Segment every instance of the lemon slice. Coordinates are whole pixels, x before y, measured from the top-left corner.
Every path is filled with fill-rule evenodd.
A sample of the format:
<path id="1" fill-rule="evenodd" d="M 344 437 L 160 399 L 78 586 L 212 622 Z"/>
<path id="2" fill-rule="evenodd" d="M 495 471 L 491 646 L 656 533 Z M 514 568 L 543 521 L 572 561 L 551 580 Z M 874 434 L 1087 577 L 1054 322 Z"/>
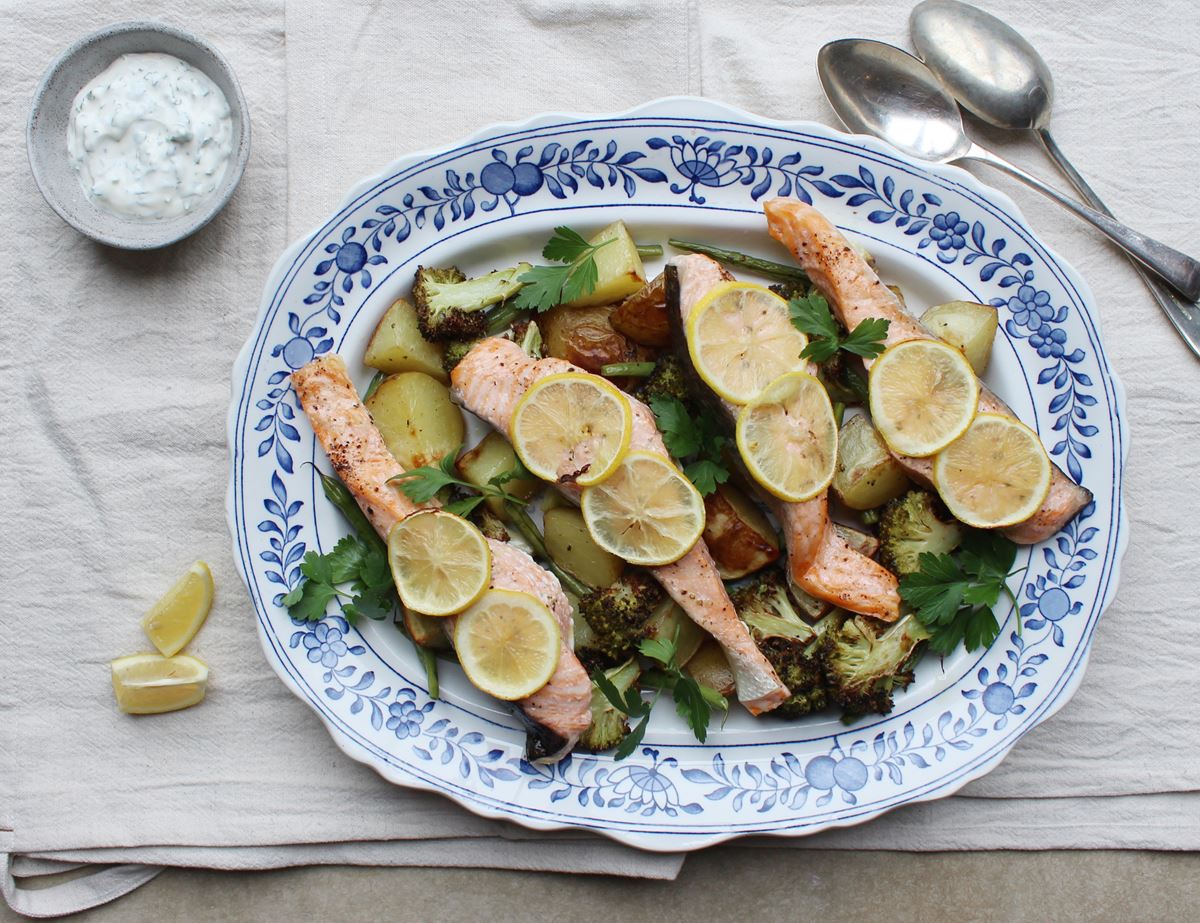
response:
<path id="1" fill-rule="evenodd" d="M 873 363 L 869 375 L 869 402 L 872 421 L 891 449 L 900 454 L 912 457 L 923 457 L 933 455 L 962 435 L 975 415 L 978 405 L 979 383 L 970 365 L 960 351 L 940 341 L 918 339 L 901 342 L 885 350 Z"/>
<path id="2" fill-rule="evenodd" d="M 499 699 L 511 701 L 528 697 L 546 685 L 556 669 L 561 650 L 560 630 L 556 619 L 545 605 L 528 594 L 492 588 L 457 618 L 454 633 L 454 647 L 460 663 L 469 680 L 479 689 Z"/>
<path id="3" fill-rule="evenodd" d="M 112 683 L 120 711 L 131 714 L 157 714 L 186 708 L 201 702 L 205 696 L 209 668 L 201 661 L 189 655 L 165 657 L 159 654 L 143 653 L 119 658 L 111 662 Z"/>
<path id="4" fill-rule="evenodd" d="M 631 451 L 607 480 L 582 492 L 581 508 L 589 533 L 601 547 L 634 565 L 655 566 L 674 562 L 687 553 L 701 536 L 705 523 L 705 507 L 699 492 L 674 464 L 661 456 L 643 451 Z"/>
<path id="5" fill-rule="evenodd" d="M 771 382 L 781 375 L 805 367 L 806 361 L 799 357 L 809 341 L 791 322 L 786 301 L 764 287 L 748 283 L 730 282 L 718 285 L 708 292 L 692 310 L 687 323 L 688 350 L 698 374 L 721 397 L 735 404 L 746 404 L 753 399 Z"/>
<path id="6" fill-rule="evenodd" d="M 993 528 L 1013 525 L 1028 519 L 1040 509 L 1048 494 L 1051 478 L 1051 463 L 1039 437 L 1026 425 L 1006 415 L 982 413 L 977 416 L 963 435 L 938 454 L 933 464 L 933 477 L 943 501 L 954 516 L 969 525 L 981 528 Z"/>
<path id="7" fill-rule="evenodd" d="M 828 392 L 815 377 L 805 372 L 791 372 L 775 380 L 754 400 L 742 408 L 736 424 L 736 439 L 739 452 L 753 478 L 774 495 L 787 502 L 799 502 L 817 495 L 831 484 L 836 465 L 838 432 Z"/>
<path id="8" fill-rule="evenodd" d="M 188 644 L 203 624 L 209 613 L 214 595 L 214 585 L 210 569 L 204 561 L 197 561 L 151 609 L 142 619 L 141 625 L 146 635 L 162 655 L 170 657 L 176 654 Z"/>
<path id="9" fill-rule="evenodd" d="M 585 486 L 597 483 L 609 476 L 628 450 L 632 434 L 632 409 L 627 397 L 601 377 L 582 373 L 562 373 L 541 378 L 528 389 L 515 408 L 510 425 L 511 441 L 525 467 L 538 478 L 553 482 L 572 482 Z"/>
<path id="10" fill-rule="evenodd" d="M 491 577 L 491 554 L 485 538 L 475 526 L 458 516 L 439 510 L 424 510 L 411 514 L 391 527 L 387 540 L 389 565 L 400 597 L 405 606 L 424 615 L 445 616 L 460 612 L 476 601 L 489 585 Z"/>

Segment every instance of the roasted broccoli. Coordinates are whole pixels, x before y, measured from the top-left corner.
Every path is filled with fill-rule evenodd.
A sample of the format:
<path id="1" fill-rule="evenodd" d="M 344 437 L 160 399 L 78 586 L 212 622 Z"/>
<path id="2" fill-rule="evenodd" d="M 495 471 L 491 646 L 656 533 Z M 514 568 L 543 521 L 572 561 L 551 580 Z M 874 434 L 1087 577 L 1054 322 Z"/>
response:
<path id="1" fill-rule="evenodd" d="M 790 300 L 794 298 L 805 298 L 809 293 L 811 286 L 810 282 L 805 279 L 778 281 L 769 286 L 770 290 L 785 300 Z"/>
<path id="2" fill-rule="evenodd" d="M 461 361 L 481 340 L 473 339 L 455 340 L 447 343 L 443 355 L 443 369 L 449 374 Z"/>
<path id="3" fill-rule="evenodd" d="M 935 494 L 927 490 L 913 489 L 884 505 L 879 524 L 879 536 L 881 543 L 879 560 L 886 567 L 901 576 L 920 570 L 919 555 L 923 553 L 946 554 L 958 547 L 964 536 L 964 527 L 951 517 Z"/>
<path id="4" fill-rule="evenodd" d="M 644 573 L 630 572 L 608 587 L 596 589 L 580 598 L 579 608 L 593 635 L 585 646 L 576 650 L 580 658 L 588 667 L 616 665 L 637 653 L 639 643 L 647 634 L 649 621 L 655 609 L 664 597 L 664 592 L 654 580 Z"/>
<path id="5" fill-rule="evenodd" d="M 512 338 L 522 349 L 526 354 L 535 359 L 541 358 L 543 353 L 543 338 L 538 324 L 530 319 L 516 322 L 512 328 Z"/>
<path id="6" fill-rule="evenodd" d="M 441 268 L 418 267 L 413 286 L 413 298 L 420 332 L 427 340 L 440 341 L 478 338 L 486 335 L 488 324 L 485 308 L 500 303 L 520 289 L 522 284 L 517 278 L 531 268 L 530 264 L 522 263 L 513 267 L 468 280 L 457 267 Z"/>
<path id="7" fill-rule="evenodd" d="M 472 513 L 470 518 L 476 525 L 484 536 L 495 541 L 507 542 L 512 539 L 503 521 L 490 510 L 486 504 L 480 504 Z"/>
<path id="8" fill-rule="evenodd" d="M 688 398 L 688 388 L 684 370 L 679 360 L 674 355 L 667 353 L 656 361 L 653 371 L 635 393 L 636 397 L 647 404 L 656 397 L 670 397 L 686 402 Z"/>
<path id="9" fill-rule="evenodd" d="M 756 644 L 790 692 L 790 697 L 770 714 L 788 718 L 798 717 L 825 708 L 826 700 L 820 656 L 820 632 L 818 626 L 810 625 L 797 613 L 779 570 L 761 571 L 751 582 L 733 590 L 731 599 L 739 616 L 747 625 Z"/>
<path id="10" fill-rule="evenodd" d="M 912 681 L 912 667 L 919 654 L 919 645 L 930 635 L 911 612 L 890 625 L 862 616 L 848 616 L 826 629 L 821 646 L 821 655 L 829 697 L 851 715 L 875 713 L 886 714 L 892 710 L 894 688 L 905 688 Z"/>
<path id="11" fill-rule="evenodd" d="M 597 685 L 593 683 L 590 703 L 591 724 L 581 736 L 578 745 L 583 751 L 600 752 L 616 747 L 629 732 L 627 716 L 611 704 Z M 623 696 L 638 680 L 641 670 L 637 659 L 632 657 L 625 662 L 604 672 L 605 676 Z"/>

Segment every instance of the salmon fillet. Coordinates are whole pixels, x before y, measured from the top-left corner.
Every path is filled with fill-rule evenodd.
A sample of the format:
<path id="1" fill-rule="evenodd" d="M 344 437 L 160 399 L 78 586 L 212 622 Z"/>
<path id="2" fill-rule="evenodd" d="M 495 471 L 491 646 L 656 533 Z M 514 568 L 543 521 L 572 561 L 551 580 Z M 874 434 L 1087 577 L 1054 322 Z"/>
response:
<path id="1" fill-rule="evenodd" d="M 790 503 L 771 497 L 766 498 L 783 528 L 788 554 L 787 565 L 790 580 L 813 596 L 839 607 L 891 621 L 898 617 L 900 604 L 897 578 L 880 564 L 856 551 L 836 532 L 828 515 L 827 490 L 804 502 Z M 734 278 L 720 264 L 706 256 L 691 254 L 674 257 L 668 264 L 676 270 L 679 286 L 679 311 L 684 325 L 701 298 L 716 285 Z M 715 396 L 731 423 L 736 421 L 740 408 Z M 816 368 L 810 365 L 807 371 L 815 375 Z"/>
<path id="2" fill-rule="evenodd" d="M 380 535 L 386 537 L 392 525 L 419 509 L 435 507 L 436 503 L 417 505 L 387 481 L 404 470 L 390 452 L 349 378 L 343 359 L 330 353 L 313 361 L 292 374 L 292 383 L 317 438 L 338 474 Z M 534 723 L 535 755 L 552 761 L 569 752 L 590 723 L 591 682 L 574 654 L 572 610 L 557 579 L 516 546 L 489 539 L 492 561 L 491 588 L 520 591 L 536 597 L 552 611 L 561 628 L 562 648 L 557 668 L 546 686 L 530 697 L 516 703 L 528 720 Z M 448 629 L 453 627 L 452 619 L 447 620 Z"/>
<path id="3" fill-rule="evenodd" d="M 776 708 L 788 697 L 788 691 L 755 644 L 745 626 L 737 616 L 706 545 L 701 539 L 686 555 L 674 563 L 650 569 L 655 578 L 688 615 L 720 643 L 734 672 L 739 700 L 754 715 Z M 451 372 L 452 397 L 506 435 L 516 403 L 534 382 L 548 375 L 566 372 L 587 373 L 566 361 L 553 358 L 535 360 L 510 340 L 494 337 L 479 342 Z M 630 397 L 633 414 L 631 447 L 669 458 L 650 408 Z M 577 503 L 581 491 L 575 484 L 564 484 L 559 489 Z"/>
<path id="4" fill-rule="evenodd" d="M 906 311 L 897 299 L 833 224 L 813 207 L 794 199 L 772 198 L 763 205 L 771 235 L 789 248 L 849 331 L 866 318 L 881 317 L 891 321 L 886 339 L 889 346 L 909 339 L 937 339 Z M 1012 541 L 1022 544 L 1034 544 L 1050 538 L 1079 513 L 1092 499 L 1092 492 L 1073 482 L 1058 466 L 1053 466 L 1049 493 L 1041 508 L 1030 518 L 1002 531 Z M 928 486 L 932 486 L 932 459 L 908 457 L 892 453 L 913 479 Z M 1015 417 L 1010 408 L 982 383 L 978 410 Z"/>

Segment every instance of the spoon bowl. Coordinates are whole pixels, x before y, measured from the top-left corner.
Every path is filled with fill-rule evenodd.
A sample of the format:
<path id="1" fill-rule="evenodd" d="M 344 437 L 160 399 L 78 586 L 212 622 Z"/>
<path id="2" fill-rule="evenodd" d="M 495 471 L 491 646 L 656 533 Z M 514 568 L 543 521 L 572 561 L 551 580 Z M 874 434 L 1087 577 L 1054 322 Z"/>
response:
<path id="1" fill-rule="evenodd" d="M 1039 129 L 1048 123 L 1054 95 L 1053 81 L 1049 67 L 1028 41 L 1004 22 L 972 5 L 954 0 L 924 0 L 910 14 L 910 33 L 918 55 L 963 107 L 985 122 L 1004 129 Z"/>

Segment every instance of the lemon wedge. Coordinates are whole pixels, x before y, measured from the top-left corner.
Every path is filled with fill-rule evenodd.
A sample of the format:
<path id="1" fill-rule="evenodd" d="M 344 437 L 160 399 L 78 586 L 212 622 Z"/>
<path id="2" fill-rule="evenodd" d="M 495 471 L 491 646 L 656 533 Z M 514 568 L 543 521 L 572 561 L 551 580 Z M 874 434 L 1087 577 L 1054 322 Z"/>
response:
<path id="1" fill-rule="evenodd" d="M 170 657 L 178 653 L 191 641 L 209 614 L 214 594 L 214 583 L 208 564 L 198 560 L 142 618 L 141 625 L 146 635 L 162 655 Z"/>
<path id="2" fill-rule="evenodd" d="M 606 380 L 585 373 L 562 373 L 541 378 L 528 389 L 516 406 L 510 424 L 511 441 L 523 464 L 534 475 L 549 482 L 570 481 L 585 486 L 598 483 L 610 475 L 629 449 L 632 433 L 633 410 L 626 396 Z"/>
<path id="3" fill-rule="evenodd" d="M 662 456 L 642 451 L 630 451 L 608 479 L 601 484 L 585 488 L 581 496 L 581 510 L 589 532 L 598 545 L 632 564 L 646 566 L 664 565 L 677 560 L 687 553 L 701 536 L 705 523 L 705 508 L 701 495 L 676 466 Z"/>
<path id="4" fill-rule="evenodd" d="M 560 629 L 556 619 L 545 605 L 528 594 L 492 588 L 457 618 L 454 633 L 454 647 L 460 663 L 469 680 L 479 689 L 499 699 L 510 701 L 526 698 L 545 686 L 556 669 L 561 651 Z"/>
<path id="5" fill-rule="evenodd" d="M 979 383 L 969 363 L 960 351 L 940 341 L 919 339 L 901 342 L 886 349 L 872 364 L 869 375 L 869 403 L 872 421 L 890 448 L 897 453 L 912 457 L 933 456 L 964 433 L 974 417 L 978 406 Z"/>
<path id="6" fill-rule="evenodd" d="M 776 497 L 789 502 L 805 501 L 825 490 L 832 481 L 837 459 L 838 430 L 828 393 L 820 381 L 806 372 L 791 372 L 780 377 L 767 386 L 759 396 L 743 407 L 739 414 L 736 427 L 736 442 L 741 456 L 753 478 Z"/>
<path id="7" fill-rule="evenodd" d="M 803 369 L 807 362 L 799 357 L 809 339 L 792 324 L 786 301 L 763 286 L 740 282 L 727 282 L 714 287 L 693 308 L 687 322 L 688 349 L 698 374 L 719 396 L 735 404 L 745 404 L 754 399 L 771 382 L 786 372 Z"/>
<path id="8" fill-rule="evenodd" d="M 194 657 L 187 655 L 165 657 L 159 654 L 141 653 L 118 658 L 110 663 L 114 691 L 120 710 L 130 714 L 156 714 L 187 708 L 204 700 L 209 670 L 206 664 Z"/>
<path id="9" fill-rule="evenodd" d="M 475 526 L 459 516 L 440 510 L 421 510 L 392 525 L 387 541 L 389 565 L 400 597 L 405 606 L 424 615 L 445 616 L 460 612 L 479 599 L 491 581 L 491 554 L 485 538 Z"/>
<path id="10" fill-rule="evenodd" d="M 1026 425 L 1006 415 L 981 413 L 972 422 L 966 432 L 937 455 L 933 467 L 934 481 L 946 506 L 955 517 L 969 525 L 980 528 L 1006 527 L 1027 520 L 1040 509 L 1049 491 L 1052 469 L 1048 456 L 1038 436 Z"/>

